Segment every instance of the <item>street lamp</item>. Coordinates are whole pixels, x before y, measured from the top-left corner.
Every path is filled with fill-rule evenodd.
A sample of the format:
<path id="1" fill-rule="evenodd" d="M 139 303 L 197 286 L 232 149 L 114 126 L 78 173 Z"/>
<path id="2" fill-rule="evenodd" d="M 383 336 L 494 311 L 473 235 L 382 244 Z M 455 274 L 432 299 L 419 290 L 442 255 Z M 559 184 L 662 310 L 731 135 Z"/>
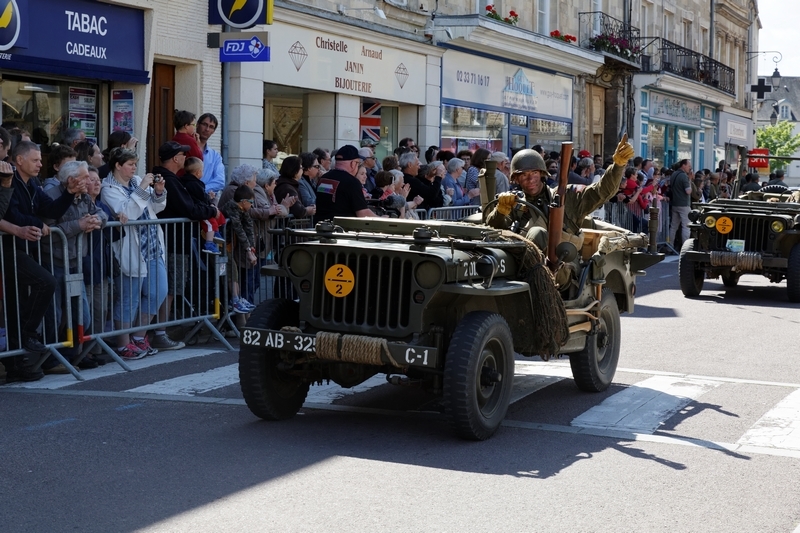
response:
<path id="1" fill-rule="evenodd" d="M 779 100 L 770 99 L 766 99 L 759 102 L 760 106 L 769 101 L 773 102 L 772 107 L 773 110 L 770 116 L 769 120 L 771 125 L 773 126 L 777 124 L 779 117 L 779 108 L 782 103 L 787 100 L 784 98 Z"/>
<path id="2" fill-rule="evenodd" d="M 782 53 L 778 51 L 752 51 L 750 52 L 746 52 L 747 57 L 747 61 L 749 61 L 755 57 L 760 54 L 777 54 L 772 59 L 775 64 L 775 68 L 770 80 L 771 85 L 774 90 L 780 87 L 781 80 L 781 76 L 778 70 L 777 65 L 782 59 Z"/>

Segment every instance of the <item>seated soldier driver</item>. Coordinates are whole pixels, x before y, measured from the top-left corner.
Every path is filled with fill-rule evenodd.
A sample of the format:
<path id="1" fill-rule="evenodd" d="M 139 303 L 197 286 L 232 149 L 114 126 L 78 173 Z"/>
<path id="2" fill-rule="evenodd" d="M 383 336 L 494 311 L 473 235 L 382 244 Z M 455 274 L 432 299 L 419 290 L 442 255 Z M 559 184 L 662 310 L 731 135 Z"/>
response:
<path id="1" fill-rule="evenodd" d="M 511 181 L 519 184 L 527 202 L 539 208 L 543 217 L 520 204 L 516 203 L 516 194 L 512 192 L 502 193 L 498 196 L 498 203 L 488 215 L 486 221 L 488 225 L 500 229 L 510 229 L 515 222 L 529 240 L 533 242 L 542 252 L 546 252 L 548 240 L 547 231 L 549 208 L 557 189 L 547 187 L 545 180 L 549 174 L 542 158 L 537 151 L 526 149 L 516 153 L 511 162 Z M 583 243 L 582 223 L 585 217 L 609 200 L 617 191 L 626 164 L 634 155 L 633 147 L 628 143 L 626 134 L 618 145 L 613 156 L 613 164 L 608 168 L 599 181 L 590 185 L 568 185 L 565 192 L 563 232 L 561 242 L 567 241 L 573 243 L 579 251 Z"/>

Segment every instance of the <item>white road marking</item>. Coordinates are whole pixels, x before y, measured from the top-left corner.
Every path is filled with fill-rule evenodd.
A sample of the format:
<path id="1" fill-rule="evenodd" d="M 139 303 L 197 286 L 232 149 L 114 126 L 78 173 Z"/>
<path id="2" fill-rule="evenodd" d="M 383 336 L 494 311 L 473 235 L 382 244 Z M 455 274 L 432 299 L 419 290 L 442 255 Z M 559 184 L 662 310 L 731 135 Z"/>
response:
<path id="1" fill-rule="evenodd" d="M 127 373 L 122 367 L 112 361 L 95 369 L 81 372 L 86 381 L 81 382 L 75 379 L 71 374 L 49 375 L 38 381 L 29 383 L 20 382 L 4 385 L 3 388 L 44 389 L 54 390 L 114 375 Z M 132 370 L 141 369 L 221 352 L 223 349 L 184 348 L 179 350 L 161 353 L 138 360 L 126 362 Z"/>
<path id="2" fill-rule="evenodd" d="M 388 384 L 384 374 L 378 374 L 355 386 L 347 389 L 343 388 L 337 384 L 332 382 L 330 384 L 314 385 L 310 387 L 308 395 L 306 399 L 306 403 L 319 404 L 331 404 L 335 401 L 350 395 L 360 393 L 381 385 Z"/>
<path id="3" fill-rule="evenodd" d="M 739 440 L 737 444 L 787 449 L 800 450 L 800 390 L 796 390 L 786 397 L 757 421 Z"/>
<path id="4" fill-rule="evenodd" d="M 200 394 L 235 384 L 239 382 L 238 363 L 231 365 L 216 368 L 205 372 L 190 374 L 170 379 L 159 381 L 146 385 L 130 389 L 126 392 L 155 394 L 189 396 Z"/>
<path id="5" fill-rule="evenodd" d="M 664 279 L 669 278 L 675 276 L 671 274 L 669 275 L 663 275 L 658 278 L 660 279 Z"/>
<path id="6" fill-rule="evenodd" d="M 550 365 L 546 363 L 538 364 L 534 362 L 515 361 L 515 373 L 512 392 L 510 402 L 512 404 L 550 385 L 572 376 L 571 371 L 568 367 Z"/>
<path id="7" fill-rule="evenodd" d="M 718 381 L 679 378 L 663 376 L 655 376 L 631 386 L 622 391 L 611 396 L 598 405 L 587 410 L 571 422 L 572 426 L 620 430 L 628 430 L 639 433 L 652 433 L 666 420 L 697 398 L 720 385 Z"/>

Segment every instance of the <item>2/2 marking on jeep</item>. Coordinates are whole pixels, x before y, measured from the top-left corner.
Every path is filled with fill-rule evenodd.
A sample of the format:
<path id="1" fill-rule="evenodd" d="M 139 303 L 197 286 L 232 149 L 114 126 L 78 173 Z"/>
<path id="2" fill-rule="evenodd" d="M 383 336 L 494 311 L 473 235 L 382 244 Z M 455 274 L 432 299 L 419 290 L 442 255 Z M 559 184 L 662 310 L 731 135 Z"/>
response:
<path id="1" fill-rule="evenodd" d="M 354 275 L 352 270 L 347 266 L 343 264 L 335 264 L 326 271 L 324 279 L 326 290 L 333 296 L 337 298 L 342 298 L 350 294 L 354 287 Z"/>

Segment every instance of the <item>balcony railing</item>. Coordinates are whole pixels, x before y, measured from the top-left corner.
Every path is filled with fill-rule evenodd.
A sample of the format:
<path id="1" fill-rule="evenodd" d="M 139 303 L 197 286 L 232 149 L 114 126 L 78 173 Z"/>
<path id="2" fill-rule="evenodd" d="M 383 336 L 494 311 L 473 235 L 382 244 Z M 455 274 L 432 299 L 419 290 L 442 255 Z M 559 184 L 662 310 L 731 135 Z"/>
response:
<path id="1" fill-rule="evenodd" d="M 732 95 L 736 93 L 735 73 L 733 69 L 711 58 L 689 49 L 683 47 L 662 38 L 651 38 L 643 37 L 641 41 L 641 72 L 666 72 L 710 86 Z"/>
<path id="2" fill-rule="evenodd" d="M 601 12 L 581 12 L 579 16 L 579 30 L 578 43 L 580 47 L 593 50 L 617 57 L 639 66 L 641 53 L 640 45 L 640 30 L 620 20 Z"/>

